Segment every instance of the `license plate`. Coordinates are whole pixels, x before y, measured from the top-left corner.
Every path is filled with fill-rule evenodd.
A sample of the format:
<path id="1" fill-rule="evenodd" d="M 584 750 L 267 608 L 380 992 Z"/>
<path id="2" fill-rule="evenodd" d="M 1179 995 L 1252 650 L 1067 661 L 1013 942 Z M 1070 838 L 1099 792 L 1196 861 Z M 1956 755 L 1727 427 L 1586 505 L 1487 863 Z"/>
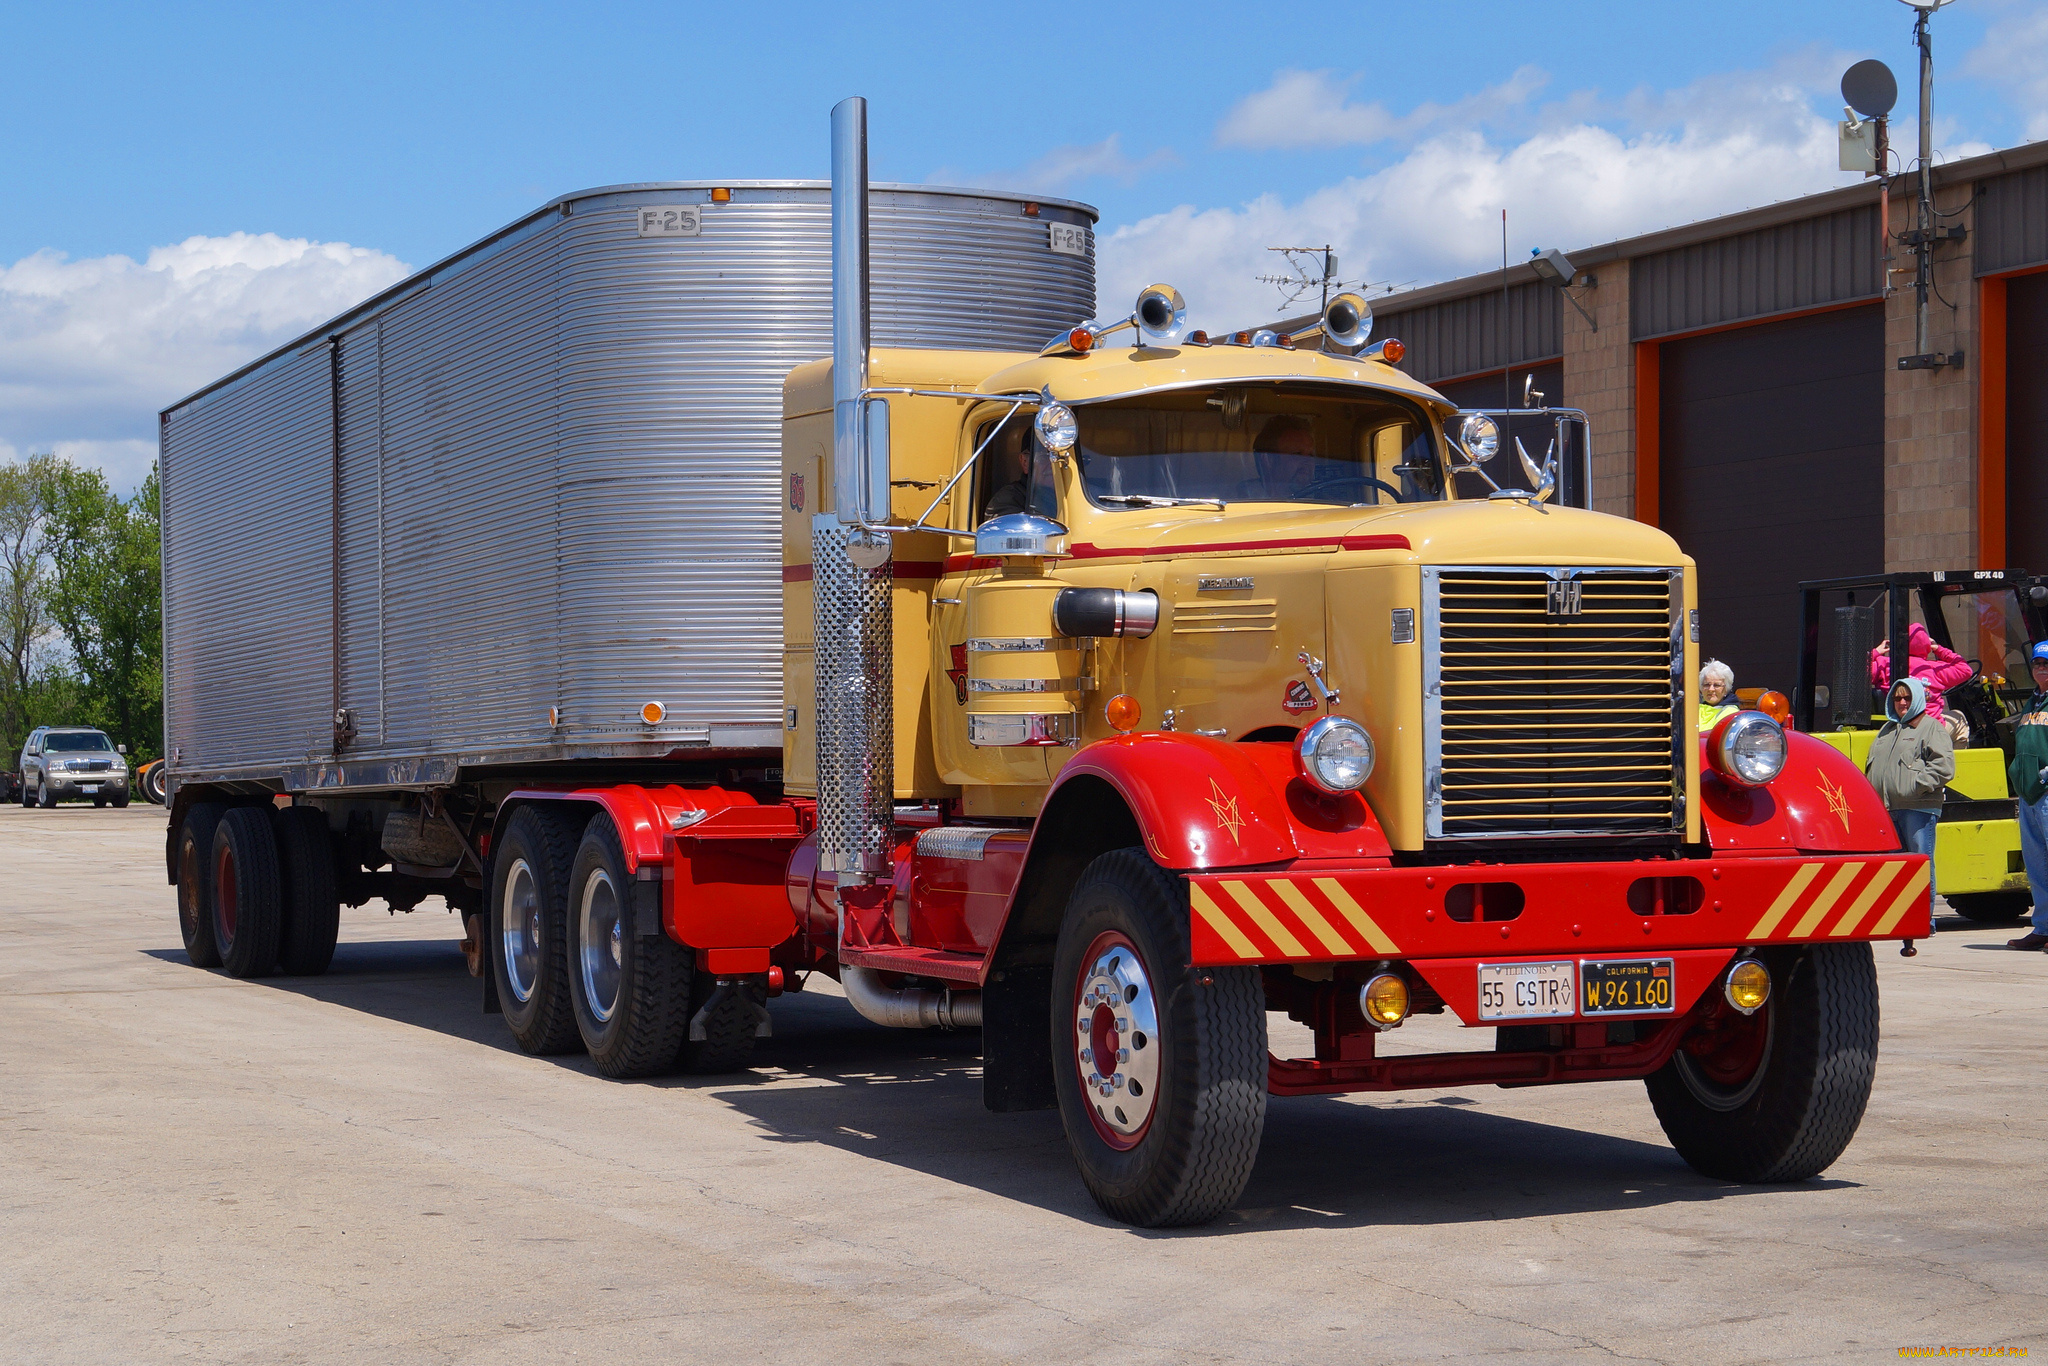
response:
<path id="1" fill-rule="evenodd" d="M 96 783 L 87 783 L 80 786 L 81 792 L 88 795 L 97 794 L 100 789 L 100 785 Z"/>
<path id="2" fill-rule="evenodd" d="M 1584 961 L 1581 972 L 1581 993 L 1584 1015 L 1673 1013 L 1675 1009 L 1673 960 L 1668 958 Z"/>
<path id="3" fill-rule="evenodd" d="M 1572 1017 L 1576 1012 L 1576 962 L 1569 960 L 1553 962 L 1482 964 L 1478 966 L 1478 1007 L 1481 1020 Z"/>

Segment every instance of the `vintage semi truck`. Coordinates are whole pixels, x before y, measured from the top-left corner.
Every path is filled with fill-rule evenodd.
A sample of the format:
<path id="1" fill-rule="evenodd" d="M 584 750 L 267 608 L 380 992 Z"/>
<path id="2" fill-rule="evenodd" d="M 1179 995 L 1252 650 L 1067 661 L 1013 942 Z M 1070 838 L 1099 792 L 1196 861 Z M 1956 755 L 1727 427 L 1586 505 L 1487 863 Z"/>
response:
<path id="1" fill-rule="evenodd" d="M 1149 1226 L 1209 1220 L 1242 1191 L 1272 1095 L 1641 1079 L 1675 1149 L 1700 1172 L 1748 1182 L 1810 1178 L 1841 1154 L 1862 1118 L 1878 1048 L 1873 943 L 1928 933 L 1928 879 L 1847 757 L 1752 710 L 1696 733 L 1694 566 L 1666 534 L 1556 496 L 1588 485 L 1578 416 L 1465 413 L 1401 371 L 1398 340 L 1371 341 L 1367 301 L 1343 295 L 1308 328 L 1205 335 L 1170 286 L 1146 289 L 1128 318 L 1094 318 L 1091 213 L 1078 204 L 868 185 L 864 102 L 833 110 L 833 186 L 652 184 L 568 197 L 163 414 L 170 876 L 191 961 L 241 976 L 325 969 L 342 905 L 440 896 L 463 915 L 485 1002 L 528 1053 L 584 1052 L 609 1077 L 743 1067 L 779 996 L 823 972 L 861 1016 L 893 1027 L 980 1030 L 985 1103 L 996 1112 L 1058 1107 L 1085 1185 L 1111 1217 Z M 1475 1031 L 1475 1048 L 1419 1054 L 1379 1048 L 1411 1016 L 1448 1014 Z M 1313 1030 L 1309 1057 L 1269 1052 L 1269 1013 Z M 1577 440 L 1523 442 L 1527 417 Z"/>

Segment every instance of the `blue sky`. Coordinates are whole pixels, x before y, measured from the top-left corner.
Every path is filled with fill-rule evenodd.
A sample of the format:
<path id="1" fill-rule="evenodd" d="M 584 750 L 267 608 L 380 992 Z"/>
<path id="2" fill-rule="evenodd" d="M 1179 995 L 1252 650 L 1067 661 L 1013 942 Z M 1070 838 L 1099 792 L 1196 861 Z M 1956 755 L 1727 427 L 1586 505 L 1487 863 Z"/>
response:
<path id="1" fill-rule="evenodd" d="M 1875 54 L 1911 81 L 1910 11 L 1896 0 L 1826 0 L 1790 5 L 1664 3 L 1088 6 L 603 5 L 87 6 L 0 4 L 10 68 L 0 119 L 0 455 L 61 448 L 129 478 L 146 463 L 154 407 L 558 193 L 623 180 L 823 176 L 828 106 L 848 92 L 868 95 L 876 179 L 1003 185 L 1097 204 L 1105 309 L 1155 271 L 1167 274 L 1210 322 L 1266 305 L 1259 248 L 1285 237 L 1338 241 L 1349 274 L 1396 284 L 1482 269 L 1500 206 L 1510 208 L 1514 247 L 1584 244 L 1853 181 L 1833 168 L 1834 80 L 1850 61 Z M 2036 4 L 1963 0 L 1938 14 L 1937 140 L 1953 156 L 2048 135 L 2048 15 Z"/>

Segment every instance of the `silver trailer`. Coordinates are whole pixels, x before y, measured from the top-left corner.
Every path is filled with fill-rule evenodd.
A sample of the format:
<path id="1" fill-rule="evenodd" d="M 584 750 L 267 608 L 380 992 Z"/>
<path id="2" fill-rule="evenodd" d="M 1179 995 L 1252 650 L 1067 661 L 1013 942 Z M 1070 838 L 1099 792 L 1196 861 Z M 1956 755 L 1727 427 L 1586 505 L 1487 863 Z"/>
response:
<path id="1" fill-rule="evenodd" d="M 201 783 L 217 791 L 325 793 L 441 787 L 483 770 L 531 775 L 537 764 L 779 755 L 781 716 L 780 402 L 783 376 L 832 349 L 831 201 L 823 182 L 625 184 L 564 196 L 161 413 L 166 750 L 171 787 Z M 1079 203 L 907 186 L 873 187 L 872 339 L 879 345 L 1031 348 L 1094 310 L 1093 209 Z"/>

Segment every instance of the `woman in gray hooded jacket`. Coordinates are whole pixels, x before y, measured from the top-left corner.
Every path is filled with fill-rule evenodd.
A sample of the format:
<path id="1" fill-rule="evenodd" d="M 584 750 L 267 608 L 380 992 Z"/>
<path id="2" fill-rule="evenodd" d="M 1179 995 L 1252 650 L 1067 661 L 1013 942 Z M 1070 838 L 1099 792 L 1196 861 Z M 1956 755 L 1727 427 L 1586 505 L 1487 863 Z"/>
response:
<path id="1" fill-rule="evenodd" d="M 1946 727 L 1928 714 L 1926 684 L 1919 678 L 1904 678 L 1893 684 L 1886 695 L 1887 720 L 1872 742 L 1866 769 L 1870 782 L 1887 807 L 1905 852 L 1927 855 L 1930 860 L 1929 902 L 1931 919 L 1934 890 L 1931 861 L 1934 853 L 1936 825 L 1947 785 L 1955 773 L 1953 741 Z"/>

